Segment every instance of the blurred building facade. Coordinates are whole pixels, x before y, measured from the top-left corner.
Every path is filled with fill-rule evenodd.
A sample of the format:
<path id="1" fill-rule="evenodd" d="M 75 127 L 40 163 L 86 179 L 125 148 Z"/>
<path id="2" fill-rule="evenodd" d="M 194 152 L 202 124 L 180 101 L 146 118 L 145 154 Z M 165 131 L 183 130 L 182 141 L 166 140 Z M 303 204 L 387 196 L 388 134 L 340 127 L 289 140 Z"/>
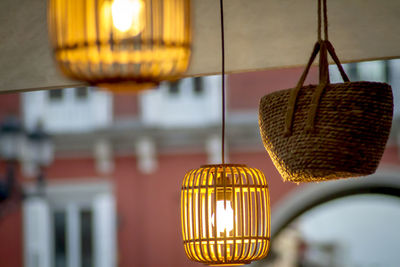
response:
<path id="1" fill-rule="evenodd" d="M 179 206 L 181 181 L 187 171 L 207 163 L 220 163 L 221 143 L 220 139 L 221 95 L 219 75 L 199 78 L 187 78 L 175 83 L 163 84 L 156 90 L 141 93 L 115 95 L 92 88 L 77 88 L 4 95 L 0 96 L 0 121 L 11 114 L 18 115 L 26 129 L 32 128 L 40 121 L 51 135 L 55 146 L 55 160 L 45 171 L 46 183 L 45 197 L 35 197 L 35 178 L 37 174 L 28 162 L 20 161 L 18 175 L 19 184 L 25 193 L 25 197 L 0 217 L 0 266 L 51 267 L 112 267 L 199 266 L 187 260 L 182 244 Z M 296 68 L 252 73 L 235 74 L 228 77 L 227 128 L 227 157 L 229 162 L 241 163 L 261 169 L 269 181 L 272 209 L 292 191 L 301 190 L 301 186 L 283 182 L 264 149 L 259 135 L 258 124 L 258 103 L 261 96 L 276 90 L 295 87 L 303 68 Z M 362 63 L 347 65 L 347 70 L 353 79 L 388 81 L 392 84 L 397 102 L 400 83 L 400 61 Z M 397 104 L 392 135 L 382 162 L 382 168 L 400 167 L 398 120 L 399 109 Z M 301 241 L 296 241 L 300 246 L 287 245 L 294 251 L 286 255 L 295 257 L 301 254 Z M 306 83 L 317 83 L 317 70 L 313 69 Z M 292 259 L 279 259 L 289 266 L 297 266 L 298 262 Z M 328 255 L 332 253 L 322 245 L 315 249 Z M 0 162 L 0 170 L 4 170 L 4 162 Z M 337 77 L 332 70 L 333 81 Z"/>

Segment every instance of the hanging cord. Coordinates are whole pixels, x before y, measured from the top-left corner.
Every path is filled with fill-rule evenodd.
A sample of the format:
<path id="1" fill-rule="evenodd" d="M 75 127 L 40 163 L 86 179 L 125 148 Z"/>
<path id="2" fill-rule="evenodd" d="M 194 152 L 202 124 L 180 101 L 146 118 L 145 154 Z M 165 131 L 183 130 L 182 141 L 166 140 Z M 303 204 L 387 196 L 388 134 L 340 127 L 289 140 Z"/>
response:
<path id="1" fill-rule="evenodd" d="M 328 32 L 327 9 L 327 0 L 318 0 L 318 42 L 320 43 L 320 47 L 319 72 L 319 84 L 315 90 L 311 101 L 310 108 L 306 121 L 306 125 L 305 130 L 308 132 L 312 132 L 315 127 L 315 119 L 317 112 L 320 100 L 323 92 L 330 82 L 327 44 L 329 42 L 328 37 Z M 321 40 L 321 33 L 322 27 L 321 22 L 322 18 L 321 11 L 321 2 L 323 5 L 323 13 L 324 35 L 324 40 Z"/>
<path id="2" fill-rule="evenodd" d="M 318 9 L 318 26 L 317 30 L 318 34 L 318 42 L 320 42 L 322 40 L 321 35 L 321 0 L 317 0 L 318 4 L 317 11 Z"/>
<path id="3" fill-rule="evenodd" d="M 285 121 L 284 135 L 288 137 L 292 134 L 292 126 L 294 117 L 294 113 L 298 94 L 303 85 L 310 68 L 318 53 L 320 53 L 319 72 L 319 83 L 312 97 L 306 123 L 306 132 L 313 132 L 315 124 L 315 119 L 320 100 L 323 92 L 330 82 L 329 75 L 329 67 L 327 57 L 328 52 L 336 64 L 342 77 L 344 82 L 350 82 L 336 54 L 332 45 L 328 39 L 328 30 L 327 7 L 327 0 L 317 0 L 318 6 L 318 40 L 315 45 L 312 54 L 304 71 L 296 87 L 291 92 L 289 97 L 287 111 Z M 324 30 L 324 40 L 322 40 L 322 20 L 323 18 Z M 323 16 L 321 13 L 321 9 L 323 9 Z M 321 7 L 322 3 L 324 7 Z"/>
<path id="4" fill-rule="evenodd" d="M 328 40 L 328 28 L 327 9 L 327 0 L 317 0 L 318 2 L 318 41 L 321 41 L 322 39 L 321 34 L 322 28 L 322 24 L 321 5 L 321 1 L 323 1 L 323 14 L 324 32 L 324 40 Z"/>
<path id="5" fill-rule="evenodd" d="M 221 44 L 222 64 L 222 146 L 221 152 L 222 154 L 222 164 L 225 164 L 225 49 L 224 28 L 224 15 L 223 0 L 220 0 L 220 4 L 221 34 Z"/>
<path id="6" fill-rule="evenodd" d="M 317 0 L 318 12 L 318 27 L 317 31 L 318 35 L 318 40 L 315 45 L 312 54 L 302 75 L 295 89 L 292 90 L 288 101 L 288 106 L 285 120 L 285 124 L 284 135 L 288 137 L 292 132 L 292 126 L 294 117 L 294 113 L 298 94 L 303 85 L 306 78 L 308 74 L 310 68 L 318 53 L 320 53 L 320 70 L 319 74 L 320 78 L 320 81 L 318 86 L 316 95 L 314 94 L 312 101 L 310 110 L 307 119 L 306 130 L 311 132 L 314 127 L 314 120 L 320 96 L 324 88 L 329 81 L 329 74 L 327 65 L 326 44 L 329 43 L 328 38 L 328 28 L 326 0 Z M 322 15 L 321 8 L 323 2 L 323 6 L 324 32 L 324 36 L 325 40 L 322 40 Z M 326 67 L 322 66 L 326 64 Z M 328 77 L 325 77 L 327 73 Z M 317 92 L 322 91 L 319 93 Z"/>
<path id="7" fill-rule="evenodd" d="M 327 0 L 323 0 L 324 5 L 323 6 L 324 25 L 324 38 L 327 42 L 328 40 L 328 26 L 327 9 Z"/>

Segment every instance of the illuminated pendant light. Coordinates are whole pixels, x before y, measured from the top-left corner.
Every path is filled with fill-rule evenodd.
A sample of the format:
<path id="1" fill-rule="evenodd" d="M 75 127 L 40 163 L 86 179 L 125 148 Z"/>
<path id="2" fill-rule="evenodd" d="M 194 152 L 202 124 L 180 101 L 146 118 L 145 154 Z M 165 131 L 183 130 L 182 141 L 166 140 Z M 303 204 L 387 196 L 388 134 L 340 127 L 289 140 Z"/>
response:
<path id="1" fill-rule="evenodd" d="M 147 88 L 155 87 L 160 81 L 177 79 L 187 69 L 191 50 L 191 37 L 190 0 L 48 0 L 48 17 L 49 33 L 55 59 L 63 73 L 70 78 L 83 81 L 115 91 L 134 91 Z"/>
<path id="2" fill-rule="evenodd" d="M 225 88 L 224 43 L 223 0 L 220 0 L 221 14 L 222 60 L 222 164 L 214 165 L 205 165 L 190 171 L 185 175 L 181 192 L 181 216 L 183 240 L 185 251 L 189 259 L 210 265 L 242 265 L 265 257 L 268 253 L 270 240 L 270 209 L 268 185 L 264 174 L 257 169 L 238 164 L 225 164 L 224 154 L 225 124 Z"/>

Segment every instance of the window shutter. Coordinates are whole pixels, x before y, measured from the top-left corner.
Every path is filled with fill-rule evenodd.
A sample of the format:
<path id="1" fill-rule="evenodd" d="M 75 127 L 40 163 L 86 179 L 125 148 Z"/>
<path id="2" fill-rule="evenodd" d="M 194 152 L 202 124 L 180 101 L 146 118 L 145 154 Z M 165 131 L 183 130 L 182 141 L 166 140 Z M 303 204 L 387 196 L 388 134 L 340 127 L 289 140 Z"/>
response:
<path id="1" fill-rule="evenodd" d="M 50 236 L 51 232 L 50 215 L 49 207 L 46 201 L 40 198 L 37 197 L 33 198 L 29 198 L 25 200 L 23 206 L 24 226 L 24 255 L 25 267 L 51 267 L 51 253 Z"/>
<path id="2" fill-rule="evenodd" d="M 116 223 L 115 200 L 111 194 L 99 194 L 95 199 L 93 203 L 94 219 L 95 222 L 94 227 L 94 232 L 95 240 L 94 244 L 95 266 L 98 267 L 113 267 L 117 266 L 116 251 Z"/>

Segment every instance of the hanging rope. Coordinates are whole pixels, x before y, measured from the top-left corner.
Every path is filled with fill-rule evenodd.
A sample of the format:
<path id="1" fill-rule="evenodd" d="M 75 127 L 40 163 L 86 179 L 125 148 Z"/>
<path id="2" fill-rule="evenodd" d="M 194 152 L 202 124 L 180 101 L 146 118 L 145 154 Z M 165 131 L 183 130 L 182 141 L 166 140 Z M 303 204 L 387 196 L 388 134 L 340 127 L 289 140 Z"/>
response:
<path id="1" fill-rule="evenodd" d="M 317 0 L 318 4 L 318 9 L 317 7 L 318 13 L 318 26 L 317 30 L 318 34 L 318 42 L 320 42 L 322 40 L 321 35 L 321 0 Z"/>
<path id="2" fill-rule="evenodd" d="M 220 22 L 221 28 L 221 44 L 222 64 L 222 115 L 222 147 L 221 151 L 222 155 L 222 164 L 225 164 L 225 49 L 224 28 L 224 15 L 223 0 L 220 0 L 220 14 L 221 24 Z"/>
<path id="3" fill-rule="evenodd" d="M 327 9 L 327 0 L 323 0 L 324 2 L 323 8 L 324 22 L 324 38 L 327 42 L 328 40 L 328 26 Z"/>
<path id="4" fill-rule="evenodd" d="M 311 132 L 314 130 L 315 123 L 315 119 L 322 94 L 325 89 L 330 82 L 327 44 L 329 42 L 328 37 L 328 32 L 327 9 L 327 0 L 318 0 L 318 41 L 320 44 L 319 75 L 319 84 L 316 89 L 313 95 L 310 106 L 306 122 L 306 131 Z M 323 4 L 323 13 L 324 35 L 324 40 L 321 40 L 321 33 L 322 27 L 321 23 L 322 18 L 321 13 L 321 1 Z"/>
<path id="5" fill-rule="evenodd" d="M 323 1 L 323 15 L 324 33 L 324 40 L 328 40 L 328 28 L 327 9 L 327 0 L 317 0 L 318 2 L 318 41 L 321 41 L 322 39 L 321 34 L 322 28 L 322 24 L 321 5 L 321 1 Z"/>
<path id="6" fill-rule="evenodd" d="M 306 127 L 306 131 L 312 131 L 314 127 L 314 121 L 316 114 L 317 109 L 322 92 L 326 86 L 329 82 L 329 73 L 327 57 L 327 47 L 329 43 L 328 38 L 328 31 L 327 8 L 327 0 L 317 0 L 318 12 L 318 40 L 314 47 L 313 51 L 305 70 L 302 75 L 295 89 L 293 89 L 289 98 L 288 107 L 286 115 L 285 127 L 284 134 L 286 136 L 290 136 L 292 131 L 292 127 L 295 108 L 298 94 L 300 90 L 303 85 L 310 68 L 314 60 L 318 53 L 320 53 L 319 74 L 319 79 L 320 81 L 316 92 L 313 96 L 311 106 L 307 120 Z M 324 40 L 322 40 L 322 22 L 324 25 Z M 321 14 L 323 8 L 323 15 Z M 322 20 L 322 15 L 323 17 L 323 23 Z"/>

